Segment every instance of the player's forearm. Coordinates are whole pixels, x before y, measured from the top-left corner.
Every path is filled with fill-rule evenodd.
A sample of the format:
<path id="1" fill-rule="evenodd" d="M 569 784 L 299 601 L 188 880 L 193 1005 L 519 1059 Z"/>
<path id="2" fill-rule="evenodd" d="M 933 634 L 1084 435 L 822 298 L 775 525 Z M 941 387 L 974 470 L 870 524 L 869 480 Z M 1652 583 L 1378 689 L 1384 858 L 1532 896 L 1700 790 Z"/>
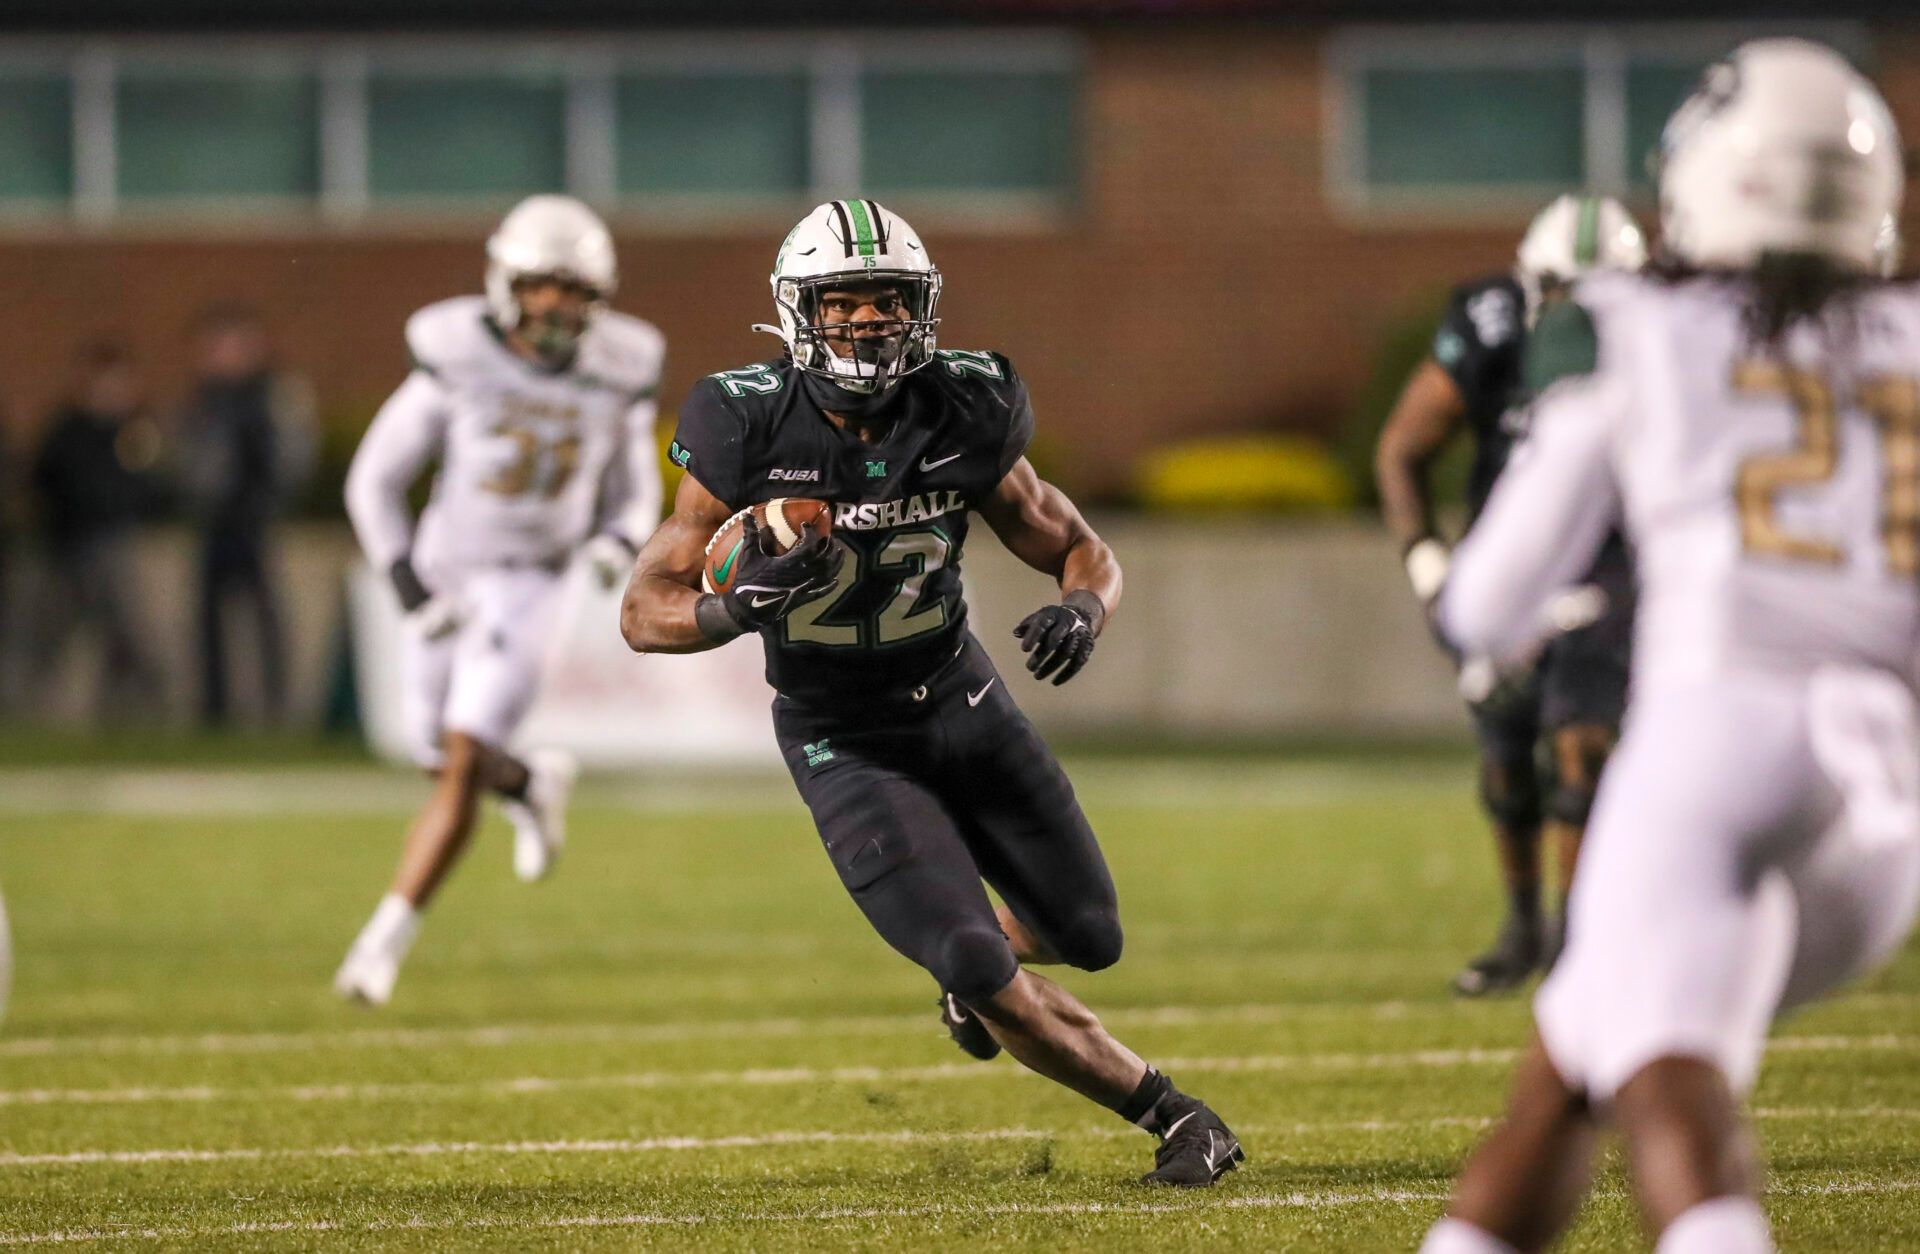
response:
<path id="1" fill-rule="evenodd" d="M 1071 598 L 1077 593 L 1088 594 L 1097 600 L 1102 611 L 1093 625 L 1097 634 L 1117 609 L 1123 589 L 1123 578 L 1120 565 L 1110 546 L 1089 529 L 1077 535 L 1067 551 L 1059 577 L 1063 599 Z"/>
<path id="2" fill-rule="evenodd" d="M 1403 549 L 1436 534 L 1432 498 L 1427 486 L 1427 459 L 1415 456 L 1384 438 L 1375 457 L 1375 473 L 1384 523 Z"/>
<path id="3" fill-rule="evenodd" d="M 622 603 L 621 626 L 623 638 L 634 652 L 682 654 L 700 652 L 713 648 L 724 641 L 713 638 L 700 622 L 699 605 L 705 593 L 670 578 L 640 570 L 634 574 Z"/>

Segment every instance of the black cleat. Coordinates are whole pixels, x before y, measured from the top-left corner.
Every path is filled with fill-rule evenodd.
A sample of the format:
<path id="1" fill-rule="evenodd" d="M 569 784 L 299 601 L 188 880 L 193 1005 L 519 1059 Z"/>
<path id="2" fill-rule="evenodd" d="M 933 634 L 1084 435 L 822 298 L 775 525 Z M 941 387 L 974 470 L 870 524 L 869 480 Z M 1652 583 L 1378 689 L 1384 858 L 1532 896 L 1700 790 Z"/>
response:
<path id="1" fill-rule="evenodd" d="M 1545 947 L 1540 920 L 1536 917 L 1510 914 L 1491 948 L 1471 961 L 1453 980 L 1453 989 L 1459 996 L 1474 997 L 1509 991 L 1524 983 L 1534 970 L 1543 965 Z"/>
<path id="2" fill-rule="evenodd" d="M 1191 1106 L 1168 1125 L 1155 1155 L 1155 1168 L 1141 1177 L 1140 1183 L 1151 1186 L 1198 1188 L 1211 1186 L 1246 1158 L 1240 1142 L 1222 1120 L 1202 1102 L 1191 1100 Z"/>
<path id="3" fill-rule="evenodd" d="M 1001 1046 L 992 1036 L 978 1016 L 951 994 L 943 993 L 939 1000 L 940 1017 L 955 1044 L 973 1058 L 984 1061 L 991 1060 L 1001 1054 Z"/>

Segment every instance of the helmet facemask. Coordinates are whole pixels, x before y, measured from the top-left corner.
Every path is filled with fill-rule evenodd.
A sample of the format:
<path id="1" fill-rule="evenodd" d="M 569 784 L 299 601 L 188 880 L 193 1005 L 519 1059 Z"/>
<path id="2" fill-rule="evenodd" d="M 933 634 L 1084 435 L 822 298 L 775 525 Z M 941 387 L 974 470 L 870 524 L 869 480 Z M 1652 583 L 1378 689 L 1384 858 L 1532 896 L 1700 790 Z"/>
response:
<path id="1" fill-rule="evenodd" d="M 942 282 L 937 269 L 921 271 L 856 271 L 805 278 L 777 277 L 774 287 L 783 336 L 797 368 L 857 395 L 879 395 L 931 361 L 936 344 L 937 306 Z M 897 309 L 879 319 L 831 320 L 822 298 L 836 292 L 861 294 L 867 303 L 888 290 L 897 295 Z"/>

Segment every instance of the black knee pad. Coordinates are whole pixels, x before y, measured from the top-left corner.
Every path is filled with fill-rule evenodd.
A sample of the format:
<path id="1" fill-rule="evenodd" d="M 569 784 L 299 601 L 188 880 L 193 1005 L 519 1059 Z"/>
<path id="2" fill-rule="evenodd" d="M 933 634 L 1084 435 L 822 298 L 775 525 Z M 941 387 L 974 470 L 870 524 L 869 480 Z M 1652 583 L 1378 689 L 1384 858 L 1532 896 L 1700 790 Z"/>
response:
<path id="1" fill-rule="evenodd" d="M 1057 956 L 1065 963 L 1081 970 L 1098 971 L 1114 965 L 1120 958 L 1123 946 L 1123 935 L 1117 912 L 1110 908 L 1084 910 L 1076 915 L 1058 935 L 1050 938 Z"/>
<path id="2" fill-rule="evenodd" d="M 1502 826 L 1521 828 L 1537 825 L 1542 817 L 1542 806 L 1535 765 L 1531 756 L 1488 756 L 1481 759 L 1481 801 L 1491 817 Z"/>
<path id="3" fill-rule="evenodd" d="M 1017 975 L 1018 965 L 1005 936 L 996 928 L 969 926 L 950 931 L 939 943 L 930 971 L 943 990 L 968 1003 L 989 998 L 1005 987 Z"/>

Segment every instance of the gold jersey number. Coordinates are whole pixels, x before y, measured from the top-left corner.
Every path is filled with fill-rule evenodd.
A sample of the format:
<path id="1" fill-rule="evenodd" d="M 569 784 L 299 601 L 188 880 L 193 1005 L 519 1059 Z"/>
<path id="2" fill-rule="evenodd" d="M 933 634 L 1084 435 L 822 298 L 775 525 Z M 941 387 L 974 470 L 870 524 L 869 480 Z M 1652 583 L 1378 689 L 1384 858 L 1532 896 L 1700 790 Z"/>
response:
<path id="1" fill-rule="evenodd" d="M 1766 360 L 1747 359 L 1735 364 L 1732 387 L 1740 396 L 1782 398 L 1790 404 L 1796 420 L 1796 445 L 1788 450 L 1751 456 L 1738 467 L 1735 491 L 1744 547 L 1753 554 L 1838 565 L 1846 555 L 1831 541 L 1793 534 L 1781 526 L 1775 514 L 1776 497 L 1781 490 L 1827 483 L 1838 466 L 1840 408 L 1831 383 L 1821 374 Z M 1905 376 L 1871 376 L 1858 383 L 1851 404 L 1874 421 L 1882 453 L 1883 475 L 1880 531 L 1890 571 L 1907 576 L 1920 575 L 1920 382 Z"/>
<path id="2" fill-rule="evenodd" d="M 500 472 L 483 484 L 486 490 L 505 496 L 516 497 L 532 493 L 550 501 L 561 493 L 577 469 L 581 444 L 578 435 L 569 435 L 553 440 L 545 440 L 535 431 L 527 427 L 501 426 L 492 433 L 509 440 L 516 446 L 513 457 Z"/>

